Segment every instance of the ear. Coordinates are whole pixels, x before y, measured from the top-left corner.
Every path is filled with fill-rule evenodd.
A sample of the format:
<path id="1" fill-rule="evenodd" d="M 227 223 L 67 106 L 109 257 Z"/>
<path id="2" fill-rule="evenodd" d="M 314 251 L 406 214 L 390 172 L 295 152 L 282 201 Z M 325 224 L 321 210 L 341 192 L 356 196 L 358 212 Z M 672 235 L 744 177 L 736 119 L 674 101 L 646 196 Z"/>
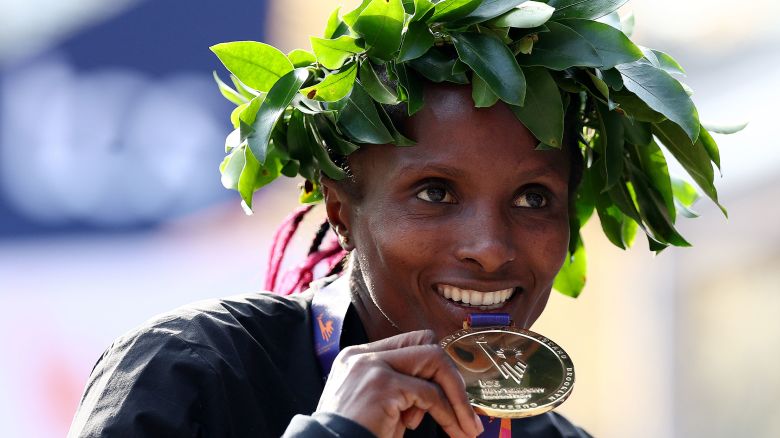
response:
<path id="1" fill-rule="evenodd" d="M 338 236 L 340 244 L 346 251 L 350 251 L 354 249 L 354 241 L 350 233 L 351 229 L 352 198 L 338 182 L 326 177 L 322 177 L 321 181 L 326 212 L 328 221 Z"/>

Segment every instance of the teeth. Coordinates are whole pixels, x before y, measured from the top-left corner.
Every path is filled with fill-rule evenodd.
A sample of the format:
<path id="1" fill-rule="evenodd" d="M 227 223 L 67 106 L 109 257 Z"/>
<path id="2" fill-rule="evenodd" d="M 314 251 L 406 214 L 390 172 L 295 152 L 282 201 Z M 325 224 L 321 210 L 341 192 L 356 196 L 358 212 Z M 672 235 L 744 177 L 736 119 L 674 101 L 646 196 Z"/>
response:
<path id="1" fill-rule="evenodd" d="M 472 290 L 461 289 L 450 285 L 438 285 L 438 291 L 442 296 L 453 301 L 474 306 L 489 306 L 501 304 L 506 301 L 512 296 L 513 290 L 512 288 L 497 291 L 487 292 L 483 292 Z"/>

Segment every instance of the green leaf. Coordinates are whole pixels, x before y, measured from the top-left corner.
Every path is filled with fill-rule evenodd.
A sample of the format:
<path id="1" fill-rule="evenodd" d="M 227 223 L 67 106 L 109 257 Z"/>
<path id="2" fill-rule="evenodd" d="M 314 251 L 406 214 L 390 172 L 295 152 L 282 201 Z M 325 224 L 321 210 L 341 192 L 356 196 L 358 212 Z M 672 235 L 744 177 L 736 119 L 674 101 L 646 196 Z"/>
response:
<path id="1" fill-rule="evenodd" d="M 713 163 L 720 169 L 720 156 L 719 149 L 715 141 L 707 131 L 706 129 L 701 129 L 698 141 L 702 144 L 705 150 Z"/>
<path id="2" fill-rule="evenodd" d="M 429 80 L 436 83 L 447 81 L 459 83 L 468 83 L 468 80 L 464 74 L 458 75 L 453 75 L 453 71 L 457 58 L 453 58 L 443 52 L 435 47 L 433 47 L 424 54 L 406 63 Z"/>
<path id="3" fill-rule="evenodd" d="M 583 226 L 588 222 L 595 208 L 595 200 L 596 192 L 593 188 L 593 172 L 584 172 L 579 186 L 576 191 L 574 199 L 575 215 L 577 223 Z"/>
<path id="4" fill-rule="evenodd" d="M 293 178 L 297 176 L 299 172 L 300 166 L 299 161 L 291 159 L 282 167 L 280 173 L 290 178 Z"/>
<path id="5" fill-rule="evenodd" d="M 656 143 L 651 141 L 649 144 L 642 146 L 632 145 L 628 145 L 627 148 L 633 161 L 648 177 L 652 186 L 662 197 L 667 210 L 671 218 L 675 217 L 676 213 L 671 181 L 666 160 L 660 148 Z"/>
<path id="6" fill-rule="evenodd" d="M 623 86 L 622 76 L 620 74 L 616 69 L 612 68 L 613 69 L 601 69 L 597 70 L 600 74 L 600 78 L 611 88 L 616 91 L 622 90 Z"/>
<path id="7" fill-rule="evenodd" d="M 466 16 L 478 8 L 482 2 L 482 0 L 443 0 L 435 4 L 435 11 L 428 22 L 450 22 Z"/>
<path id="8" fill-rule="evenodd" d="M 410 21 L 412 22 L 421 21 L 425 21 L 432 16 L 433 12 L 431 11 L 435 11 L 435 4 L 428 0 L 414 0 L 415 5 L 415 9 L 414 14 Z"/>
<path id="9" fill-rule="evenodd" d="M 681 66 L 670 56 L 665 53 L 642 46 L 639 46 L 643 53 L 643 61 L 648 63 L 657 68 L 665 71 L 671 74 L 679 74 L 683 75 L 685 74 Z M 693 93 L 689 93 L 690 96 Z"/>
<path id="10" fill-rule="evenodd" d="M 567 254 L 566 260 L 554 280 L 553 288 L 563 294 L 575 298 L 581 294 L 586 282 L 586 272 L 587 266 L 586 253 L 580 236 L 578 240 L 578 244 L 575 252 L 571 255 Z"/>
<path id="11" fill-rule="evenodd" d="M 213 71 L 213 76 L 217 84 L 221 94 L 228 100 L 236 105 L 240 105 L 245 103 L 249 101 L 249 99 L 238 92 L 222 81 L 217 74 L 216 71 Z"/>
<path id="12" fill-rule="evenodd" d="M 312 53 L 302 49 L 295 49 L 289 52 L 287 56 L 292 63 L 295 68 L 306 67 L 317 62 L 316 56 Z"/>
<path id="13" fill-rule="evenodd" d="M 656 50 L 651 50 L 657 62 L 656 67 L 660 68 L 669 73 L 676 74 L 685 74 L 683 67 L 673 58 L 669 55 L 663 52 Z"/>
<path id="14" fill-rule="evenodd" d="M 489 88 L 505 102 L 512 105 L 523 105 L 526 89 L 525 78 L 513 54 L 502 41 L 493 36 L 470 33 L 452 34 L 454 45 L 461 60 L 474 70 L 475 74 L 479 75 L 487 84 Z"/>
<path id="15" fill-rule="evenodd" d="M 416 142 L 402 135 L 397 129 L 393 123 L 391 119 L 383 107 L 380 105 L 376 107 L 379 115 L 385 126 L 391 134 L 393 138 L 392 144 L 403 147 L 408 146 L 414 146 Z"/>
<path id="16" fill-rule="evenodd" d="M 629 248 L 634 245 L 633 244 L 637 233 L 638 225 L 634 220 L 624 216 L 624 219 L 622 229 L 622 239 L 628 249 Z"/>
<path id="17" fill-rule="evenodd" d="M 360 14 L 352 27 L 366 41 L 368 54 L 374 57 L 388 61 L 392 59 L 401 44 L 401 35 L 404 25 L 404 7 L 400 0 L 373 0 Z"/>
<path id="18" fill-rule="evenodd" d="M 484 0 L 476 9 L 463 18 L 454 23 L 454 27 L 464 27 L 489 20 L 499 16 L 513 9 L 522 3 L 526 2 L 526 0 Z"/>
<path id="19" fill-rule="evenodd" d="M 261 165 L 248 148 L 244 149 L 245 157 L 245 163 L 240 176 L 237 189 L 246 207 L 251 210 L 253 195 L 256 190 L 272 181 L 278 177 L 283 166 L 278 153 L 275 148 L 270 148 L 267 159 L 264 165 Z"/>
<path id="20" fill-rule="evenodd" d="M 354 28 L 354 24 L 359 16 L 362 12 L 373 0 L 362 0 L 361 4 L 354 9 L 343 16 L 343 21 L 350 27 Z"/>
<path id="21" fill-rule="evenodd" d="M 475 104 L 475 107 L 492 107 L 499 99 L 497 95 L 491 91 L 486 82 L 477 75 L 475 74 L 472 79 L 472 98 Z"/>
<path id="22" fill-rule="evenodd" d="M 702 123 L 702 127 L 711 133 L 726 134 L 732 134 L 740 131 L 744 129 L 748 124 L 748 122 L 741 122 L 743 123 L 725 124 L 718 124 Z"/>
<path id="23" fill-rule="evenodd" d="M 668 243 L 677 246 L 686 247 L 690 245 L 677 231 L 674 227 L 674 217 L 666 210 L 664 200 L 656 190 L 650 185 L 645 176 L 640 170 L 636 169 L 629 172 L 632 186 L 635 192 L 635 198 L 639 208 L 639 212 L 644 222 L 652 232 L 654 237 L 662 239 L 660 243 Z"/>
<path id="24" fill-rule="evenodd" d="M 313 50 L 318 62 L 327 68 L 332 70 L 340 68 L 348 58 L 365 51 L 358 43 L 357 39 L 347 35 L 333 39 L 324 39 L 316 37 L 311 37 L 310 39 Z"/>
<path id="25" fill-rule="evenodd" d="M 237 190 L 240 175 L 245 163 L 244 146 L 233 149 L 232 151 L 223 161 L 220 165 L 221 179 L 222 185 L 227 189 Z"/>
<path id="26" fill-rule="evenodd" d="M 553 21 L 546 24 L 550 32 L 539 34 L 539 39 L 535 44 L 531 55 L 518 56 L 518 62 L 525 66 L 542 66 L 554 70 L 562 70 L 576 66 L 583 67 L 599 67 L 603 64 L 601 58 L 594 47 L 582 36 L 567 26 Z"/>
<path id="27" fill-rule="evenodd" d="M 235 75 L 231 74 L 230 76 L 231 80 L 235 87 L 235 90 L 239 92 L 243 96 L 250 100 L 258 96 L 266 94 L 264 92 L 260 92 L 256 90 L 252 89 L 245 84 L 240 81 Z"/>
<path id="28" fill-rule="evenodd" d="M 524 106 L 511 106 L 512 110 L 517 117 L 534 135 L 540 141 L 556 148 L 561 148 L 564 129 L 564 108 L 559 89 L 555 81 L 546 69 L 539 67 L 523 67 L 523 71 L 527 84 Z"/>
<path id="29" fill-rule="evenodd" d="M 651 109 L 645 102 L 634 94 L 624 90 L 618 92 L 613 91 L 610 95 L 613 100 L 618 103 L 619 107 L 627 116 L 639 121 L 646 122 L 660 122 L 666 119 L 664 115 Z"/>
<path id="30" fill-rule="evenodd" d="M 310 139 L 304 125 L 304 114 L 295 108 L 291 113 L 288 123 L 288 128 L 286 134 L 286 142 L 290 156 L 300 162 L 302 167 L 306 167 L 312 160 L 308 143 Z"/>
<path id="31" fill-rule="evenodd" d="M 624 128 L 621 119 L 622 117 L 613 111 L 609 111 L 605 106 L 599 103 L 597 107 L 601 129 L 599 141 L 599 151 L 602 155 L 602 170 L 605 177 L 605 185 L 600 190 L 605 191 L 615 185 L 620 179 L 623 173 L 624 157 Z"/>
<path id="32" fill-rule="evenodd" d="M 409 116 L 413 115 L 423 107 L 423 95 L 424 91 L 422 79 L 418 76 L 413 69 L 407 68 L 406 62 L 402 64 L 397 64 L 396 68 L 399 84 L 399 90 L 405 92 L 407 104 L 407 111 Z"/>
<path id="33" fill-rule="evenodd" d="M 726 211 L 718 202 L 717 191 L 713 183 L 714 179 L 714 171 L 712 167 L 711 160 L 701 140 L 693 144 L 679 126 L 667 120 L 653 125 L 653 132 L 675 158 L 685 169 L 695 182 L 709 198 L 719 206 L 725 215 Z"/>
<path id="34" fill-rule="evenodd" d="M 335 164 L 331 159 L 325 149 L 323 140 L 313 120 L 314 116 L 304 115 L 304 126 L 308 133 L 311 140 L 308 143 L 311 152 L 317 162 L 319 169 L 328 177 L 335 180 L 340 180 L 346 178 L 346 172 Z"/>
<path id="35" fill-rule="evenodd" d="M 408 29 L 404 36 L 401 46 L 397 62 L 405 62 L 420 57 L 430 49 L 434 44 L 434 38 L 429 29 L 427 24 L 423 22 L 410 22 Z"/>
<path id="36" fill-rule="evenodd" d="M 700 127 L 697 111 L 692 101 L 678 81 L 664 71 L 642 62 L 617 65 L 616 68 L 622 75 L 625 88 L 632 92 L 654 110 L 662 114 L 682 128 L 692 142 L 698 138 Z"/>
<path id="37" fill-rule="evenodd" d="M 241 138 L 241 132 L 240 128 L 236 128 L 227 135 L 225 141 L 225 152 L 230 153 L 234 149 L 240 147 L 246 140 Z"/>
<path id="38" fill-rule="evenodd" d="M 232 154 L 226 158 L 220 168 L 223 173 L 223 183 L 227 187 L 236 190 L 240 193 L 242 200 L 242 206 L 248 214 L 252 214 L 251 209 L 253 193 L 260 187 L 270 182 L 279 175 L 278 170 L 282 167 L 278 154 L 274 149 L 270 149 L 267 165 L 261 166 L 248 149 L 243 146 L 234 150 Z"/>
<path id="39" fill-rule="evenodd" d="M 340 113 L 338 121 L 339 125 L 351 138 L 360 143 L 381 144 L 386 144 L 391 143 L 395 140 L 380 118 L 373 100 L 364 90 L 360 83 L 356 82 L 344 108 Z"/>
<path id="40" fill-rule="evenodd" d="M 235 125 L 240 127 L 242 130 L 247 132 L 252 130 L 251 126 L 254 122 L 257 114 L 266 96 L 259 96 L 254 98 L 247 103 L 236 108 L 241 110 L 237 115 Z M 242 134 L 241 138 L 246 140 L 247 134 Z"/>
<path id="41" fill-rule="evenodd" d="M 622 119 L 625 135 L 627 142 L 638 146 L 646 146 L 653 140 L 652 135 L 651 127 L 649 123 L 631 119 L 627 117 L 623 117 Z"/>
<path id="42" fill-rule="evenodd" d="M 378 102 L 389 105 L 394 105 L 400 102 L 396 93 L 385 85 L 378 77 L 370 60 L 366 59 L 361 62 L 360 71 L 360 78 L 365 90 L 372 98 Z"/>
<path id="43" fill-rule="evenodd" d="M 626 249 L 628 245 L 624 242 L 623 235 L 623 227 L 626 220 L 625 216 L 616 205 L 614 205 L 608 195 L 604 193 L 600 193 L 596 195 L 596 210 L 599 217 L 599 221 L 603 231 L 609 240 L 616 246 L 622 249 Z"/>
<path id="44" fill-rule="evenodd" d="M 684 180 L 677 178 L 672 178 L 671 183 L 674 196 L 675 205 L 679 213 L 684 216 L 690 218 L 698 217 L 698 213 L 691 208 L 700 197 L 700 196 L 694 187 Z"/>
<path id="45" fill-rule="evenodd" d="M 309 74 L 306 69 L 295 69 L 285 75 L 276 82 L 270 90 L 260 106 L 255 119 L 252 124 L 252 133 L 246 138 L 252 153 L 260 163 L 264 165 L 272 131 L 277 121 L 299 90 L 301 86 L 308 78 Z"/>
<path id="46" fill-rule="evenodd" d="M 602 61 L 601 69 L 610 69 L 616 65 L 635 61 L 640 59 L 644 56 L 642 50 L 629 40 L 624 33 L 607 24 L 594 21 L 579 19 L 568 19 L 559 21 L 573 30 L 585 38 L 595 49 Z"/>
<path id="47" fill-rule="evenodd" d="M 398 50 L 401 42 L 405 13 L 401 0 L 374 0 L 364 8 L 356 20 L 352 28 L 363 37 L 367 45 L 369 55 L 384 60 L 390 60 Z"/>
<path id="48" fill-rule="evenodd" d="M 351 66 L 344 70 L 328 75 L 319 83 L 309 87 L 301 89 L 300 93 L 310 99 L 314 99 L 320 101 L 334 102 L 340 100 L 349 94 L 355 82 L 357 71 L 357 64 L 353 63 Z"/>
<path id="49" fill-rule="evenodd" d="M 541 26 L 547 22 L 552 16 L 555 9 L 544 3 L 533 1 L 526 1 L 517 7 L 502 15 L 490 21 L 490 25 L 496 27 L 533 28 Z"/>
<path id="50" fill-rule="evenodd" d="M 593 84 L 599 92 L 605 99 L 609 100 L 609 86 L 600 78 L 595 75 L 589 71 L 585 71 Z"/>
<path id="51" fill-rule="evenodd" d="M 337 7 L 331 14 L 329 17 L 323 36 L 326 39 L 330 39 L 337 38 L 343 35 L 349 35 L 349 29 L 345 22 L 341 19 L 339 14 L 341 7 Z"/>
<path id="52" fill-rule="evenodd" d="M 547 3 L 556 9 L 553 19 L 557 19 L 570 18 L 597 19 L 609 14 L 616 10 L 629 0 L 551 0 Z"/>
<path id="53" fill-rule="evenodd" d="M 320 117 L 316 119 L 316 121 L 320 133 L 327 144 L 330 147 L 337 153 L 346 156 L 356 151 L 360 147 L 342 137 L 337 131 L 335 127 L 327 119 Z"/>
<path id="54" fill-rule="evenodd" d="M 221 43 L 210 47 L 229 71 L 248 86 L 266 93 L 279 78 L 293 70 L 293 65 L 281 51 L 267 44 L 251 41 L 238 41 L 236 42 Z"/>

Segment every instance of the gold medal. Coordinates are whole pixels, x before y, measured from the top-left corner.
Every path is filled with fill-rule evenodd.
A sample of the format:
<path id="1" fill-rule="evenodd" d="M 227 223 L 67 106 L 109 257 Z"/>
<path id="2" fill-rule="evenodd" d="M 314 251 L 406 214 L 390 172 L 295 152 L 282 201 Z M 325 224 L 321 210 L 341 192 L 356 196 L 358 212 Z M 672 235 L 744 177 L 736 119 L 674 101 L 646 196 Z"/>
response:
<path id="1" fill-rule="evenodd" d="M 464 379 L 469 400 L 477 413 L 499 418 L 518 418 L 534 416 L 544 413 L 563 403 L 572 391 L 575 377 L 573 363 L 564 350 L 548 338 L 528 330 L 511 327 L 497 327 L 465 328 L 443 339 L 440 344 L 453 360 Z"/>

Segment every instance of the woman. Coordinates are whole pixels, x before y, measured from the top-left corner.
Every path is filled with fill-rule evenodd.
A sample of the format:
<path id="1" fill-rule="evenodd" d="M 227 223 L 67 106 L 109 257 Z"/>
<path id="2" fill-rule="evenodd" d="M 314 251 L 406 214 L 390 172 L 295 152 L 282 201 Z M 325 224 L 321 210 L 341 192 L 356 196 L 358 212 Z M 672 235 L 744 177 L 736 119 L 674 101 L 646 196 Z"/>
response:
<path id="1" fill-rule="evenodd" d="M 239 105 L 232 119 L 237 130 L 227 139 L 231 153 L 222 166 L 224 184 L 239 191 L 249 208 L 253 191 L 282 174 L 306 177 L 306 201 L 322 194 L 329 224 L 349 257 L 341 275 L 316 282 L 304 293 L 287 297 L 253 294 L 187 306 L 155 320 L 115 342 L 96 365 L 71 430 L 70 436 L 436 436 L 475 437 L 492 424 L 473 413 L 461 375 L 436 341 L 459 329 L 471 313 L 507 313 L 518 328 L 529 328 L 542 313 L 556 277 L 578 272 L 580 252 L 579 227 L 594 209 L 624 226 L 639 223 L 656 249 L 683 242 L 670 223 L 664 187 L 644 184 L 648 175 L 663 183 L 643 155 L 657 147 L 650 132 L 672 145 L 685 140 L 694 150 L 710 137 L 696 121 L 696 138 L 691 138 L 687 97 L 681 86 L 647 58 L 617 30 L 591 20 L 613 12 L 616 2 L 585 10 L 569 9 L 557 20 L 551 7 L 533 2 L 447 2 L 367 0 L 355 11 L 332 19 L 324 41 L 313 40 L 315 54 L 291 53 L 288 57 L 257 43 L 214 48 L 236 78 L 236 91 L 220 82 L 224 94 Z M 554 413 L 511 422 L 511 437 L 589 436 Z M 589 39 L 596 61 L 564 67 L 546 45 L 568 39 Z M 632 81 L 640 69 L 677 100 L 675 110 L 642 96 Z M 235 59 L 261 59 L 265 67 L 253 70 Z M 582 153 L 590 157 L 583 188 L 577 190 L 583 168 Z M 620 44 L 602 52 L 604 34 Z M 337 302 L 346 303 L 339 311 L 319 310 Z M 264 56 L 241 58 L 248 49 L 259 50 Z M 661 199 L 660 205 L 646 206 L 646 199 Z M 376 80 L 382 67 L 390 80 Z M 562 69 L 547 71 L 545 62 Z"/>

